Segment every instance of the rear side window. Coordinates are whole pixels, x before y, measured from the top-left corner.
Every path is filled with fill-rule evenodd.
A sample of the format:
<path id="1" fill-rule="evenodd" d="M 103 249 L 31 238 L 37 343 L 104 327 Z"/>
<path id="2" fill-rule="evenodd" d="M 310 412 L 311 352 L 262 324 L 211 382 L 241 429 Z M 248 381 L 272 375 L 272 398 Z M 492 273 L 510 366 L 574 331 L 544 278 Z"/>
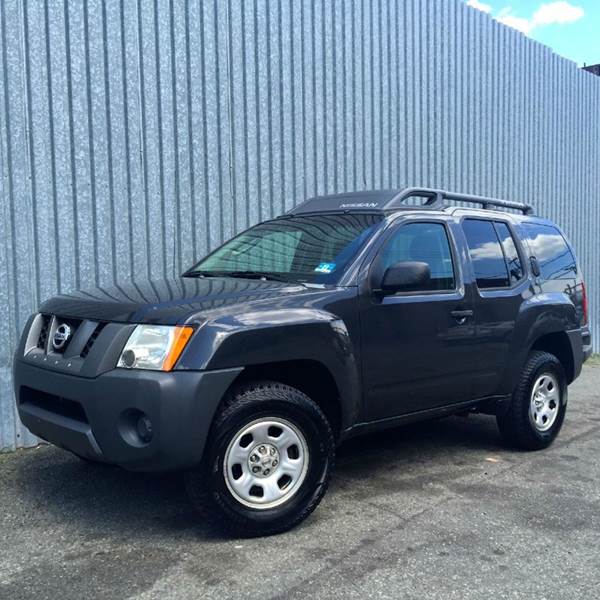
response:
<path id="1" fill-rule="evenodd" d="M 507 224 L 502 222 L 495 222 L 496 230 L 502 246 L 507 264 L 511 283 L 511 285 L 516 283 L 522 279 L 524 273 L 520 257 L 518 253 L 514 239 Z"/>
<path id="2" fill-rule="evenodd" d="M 577 271 L 575 259 L 562 234 L 555 227 L 534 223 L 523 223 L 523 227 L 527 234 L 533 253 L 537 260 L 540 268 L 542 279 L 549 280 L 573 279 Z"/>
<path id="3" fill-rule="evenodd" d="M 475 274 L 477 285 L 480 289 L 486 289 L 510 286 L 510 280 L 501 245 L 493 223 L 490 221 L 474 219 L 466 219 L 463 223 L 463 229 L 468 243 L 469 251 Z"/>

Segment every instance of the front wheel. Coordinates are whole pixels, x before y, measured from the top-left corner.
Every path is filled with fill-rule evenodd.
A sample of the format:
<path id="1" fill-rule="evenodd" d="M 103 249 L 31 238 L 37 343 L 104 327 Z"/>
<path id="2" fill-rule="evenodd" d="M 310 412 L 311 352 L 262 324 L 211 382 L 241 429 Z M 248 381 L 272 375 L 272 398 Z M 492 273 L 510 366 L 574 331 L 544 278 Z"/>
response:
<path id="1" fill-rule="evenodd" d="M 230 393 L 212 426 L 201 467 L 186 474 L 186 485 L 192 502 L 208 520 L 215 521 L 239 534 L 252 536 L 278 533 L 291 528 L 306 518 L 316 507 L 325 493 L 334 459 L 334 443 L 331 428 L 324 414 L 314 402 L 299 390 L 279 383 L 266 381 L 243 385 Z"/>
<path id="2" fill-rule="evenodd" d="M 503 438 L 512 445 L 522 449 L 535 450 L 546 448 L 553 442 L 562 427 L 567 407 L 567 382 L 563 367 L 555 356 L 547 352 L 535 351 L 530 353 L 519 382 L 514 392 L 508 411 L 496 419 Z"/>

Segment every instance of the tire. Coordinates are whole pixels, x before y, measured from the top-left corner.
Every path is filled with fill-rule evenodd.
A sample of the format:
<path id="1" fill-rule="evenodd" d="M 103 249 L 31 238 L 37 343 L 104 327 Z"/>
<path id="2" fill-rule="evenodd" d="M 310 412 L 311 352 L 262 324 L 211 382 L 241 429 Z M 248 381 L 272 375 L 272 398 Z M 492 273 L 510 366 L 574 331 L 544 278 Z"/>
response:
<path id="1" fill-rule="evenodd" d="M 334 461 L 335 446 L 331 427 L 318 405 L 297 389 L 277 382 L 261 381 L 239 386 L 229 393 L 214 420 L 208 437 L 202 462 L 199 467 L 186 473 L 186 489 L 192 502 L 206 520 L 236 534 L 248 537 L 276 534 L 291 529 L 310 515 L 325 495 Z"/>
<path id="2" fill-rule="evenodd" d="M 540 351 L 533 351 L 529 355 L 517 386 L 513 393 L 510 405 L 506 413 L 497 417 L 497 421 L 502 437 L 512 446 L 526 450 L 539 450 L 548 447 L 554 440 L 560 431 L 565 417 L 567 405 L 567 382 L 564 370 L 559 360 L 552 354 Z"/>

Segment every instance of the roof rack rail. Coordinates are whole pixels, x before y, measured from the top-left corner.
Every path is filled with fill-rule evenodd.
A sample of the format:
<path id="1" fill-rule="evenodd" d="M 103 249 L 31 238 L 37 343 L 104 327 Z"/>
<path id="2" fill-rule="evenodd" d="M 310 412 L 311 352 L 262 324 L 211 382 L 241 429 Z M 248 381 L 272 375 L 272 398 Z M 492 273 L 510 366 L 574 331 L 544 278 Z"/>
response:
<path id="1" fill-rule="evenodd" d="M 485 209 L 492 209 L 496 207 L 503 208 L 509 208 L 521 211 L 525 215 L 533 215 L 533 207 L 529 204 L 474 195 L 451 192 L 437 189 L 429 188 L 410 187 L 400 191 L 387 202 L 383 207 L 384 210 L 399 208 L 408 198 L 415 197 L 422 197 L 427 198 L 421 206 L 433 209 L 439 209 L 443 208 L 443 200 L 449 200 L 475 204 L 479 204 Z"/>

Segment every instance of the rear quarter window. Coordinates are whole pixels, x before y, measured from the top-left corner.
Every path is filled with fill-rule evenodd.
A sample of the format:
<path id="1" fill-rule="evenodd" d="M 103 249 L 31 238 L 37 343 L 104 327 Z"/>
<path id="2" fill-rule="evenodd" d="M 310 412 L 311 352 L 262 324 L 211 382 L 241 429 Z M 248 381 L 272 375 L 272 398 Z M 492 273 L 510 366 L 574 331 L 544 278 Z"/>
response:
<path id="1" fill-rule="evenodd" d="M 526 233 L 533 254 L 537 259 L 540 269 L 542 279 L 550 281 L 555 280 L 571 280 L 576 278 L 577 269 L 575 259 L 566 241 L 558 229 L 552 226 L 535 223 L 523 223 L 523 228 Z"/>

